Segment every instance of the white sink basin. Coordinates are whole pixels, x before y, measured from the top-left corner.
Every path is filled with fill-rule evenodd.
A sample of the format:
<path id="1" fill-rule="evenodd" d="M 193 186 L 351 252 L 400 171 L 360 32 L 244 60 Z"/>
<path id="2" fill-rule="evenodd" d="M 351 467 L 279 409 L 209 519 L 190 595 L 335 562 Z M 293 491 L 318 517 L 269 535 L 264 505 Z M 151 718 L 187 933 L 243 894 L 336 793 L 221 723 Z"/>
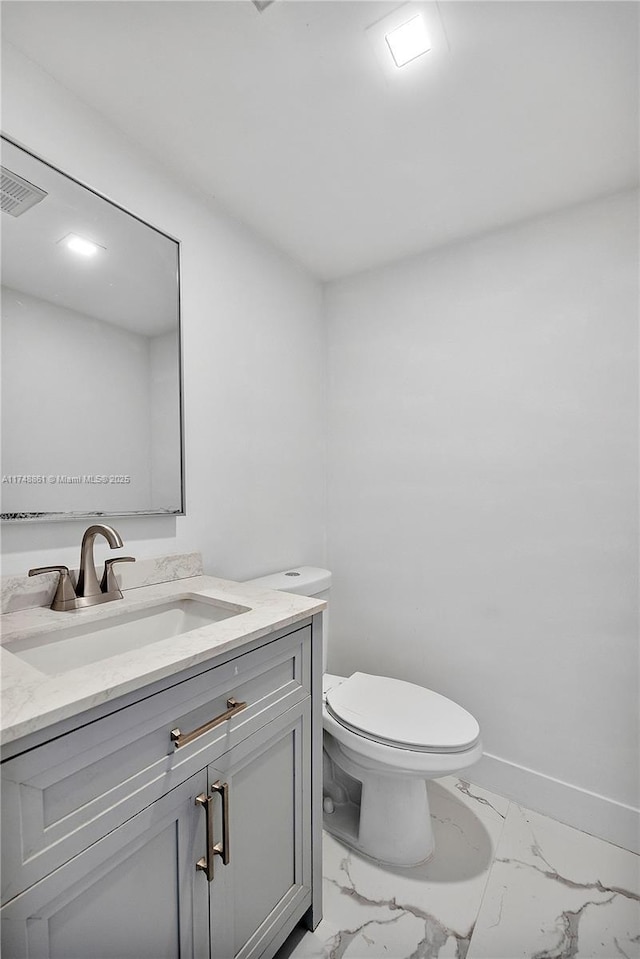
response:
<path id="1" fill-rule="evenodd" d="M 54 675 L 94 663 L 122 653 L 136 650 L 159 641 L 184 634 L 201 627 L 250 611 L 249 607 L 233 605 L 202 597 L 197 599 L 185 598 L 171 600 L 142 610 L 111 617 L 107 620 L 73 626 L 51 633 L 29 636 L 7 645 L 8 651 L 42 672 Z"/>

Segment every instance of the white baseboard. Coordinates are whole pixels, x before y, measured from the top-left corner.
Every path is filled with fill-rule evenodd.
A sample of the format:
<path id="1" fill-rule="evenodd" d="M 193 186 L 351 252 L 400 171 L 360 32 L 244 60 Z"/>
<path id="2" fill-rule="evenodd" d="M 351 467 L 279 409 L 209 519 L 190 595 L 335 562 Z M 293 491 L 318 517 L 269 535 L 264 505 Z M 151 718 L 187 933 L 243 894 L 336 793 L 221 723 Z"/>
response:
<path id="1" fill-rule="evenodd" d="M 485 754 L 482 758 L 463 778 L 514 801 L 519 804 L 583 831 L 634 852 L 640 854 L 640 810 L 489 754 Z"/>

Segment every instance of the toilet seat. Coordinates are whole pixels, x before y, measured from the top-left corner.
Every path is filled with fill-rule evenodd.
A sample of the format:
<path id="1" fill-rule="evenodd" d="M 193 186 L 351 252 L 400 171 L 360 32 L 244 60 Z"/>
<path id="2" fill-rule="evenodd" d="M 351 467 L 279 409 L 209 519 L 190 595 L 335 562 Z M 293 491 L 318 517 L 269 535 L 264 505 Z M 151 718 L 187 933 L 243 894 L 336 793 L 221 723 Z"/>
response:
<path id="1" fill-rule="evenodd" d="M 326 690 L 326 711 L 333 720 L 356 735 L 388 747 L 420 753 L 455 753 L 466 752 L 478 744 L 480 734 L 479 725 L 473 716 L 453 701 L 431 690 L 405 681 L 357 672 L 348 678 Z"/>
<path id="2" fill-rule="evenodd" d="M 478 761 L 482 755 L 482 745 L 480 740 L 473 746 L 466 750 L 458 752 L 449 752 L 419 751 L 387 744 L 371 739 L 348 728 L 332 716 L 325 703 L 323 711 L 323 725 L 325 734 L 324 748 L 333 755 L 333 744 L 341 755 L 338 764 L 349 770 L 344 757 L 356 767 L 373 771 L 382 776 L 396 775 L 429 779 L 456 773 Z M 357 773 L 352 772 L 356 779 L 360 778 Z"/>

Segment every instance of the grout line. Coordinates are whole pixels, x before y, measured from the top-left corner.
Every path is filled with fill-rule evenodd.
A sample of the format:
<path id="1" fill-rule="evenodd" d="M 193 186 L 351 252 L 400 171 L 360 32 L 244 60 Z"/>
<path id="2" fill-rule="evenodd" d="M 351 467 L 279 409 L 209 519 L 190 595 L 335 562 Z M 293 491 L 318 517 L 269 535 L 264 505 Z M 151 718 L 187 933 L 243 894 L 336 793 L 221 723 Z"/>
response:
<path id="1" fill-rule="evenodd" d="M 495 848 L 490 867 L 487 871 L 486 879 L 482 891 L 476 916 L 469 940 L 469 947 L 467 953 L 468 957 L 470 953 L 473 945 L 473 940 L 479 919 L 483 908 L 490 879 L 497 859 L 505 828 L 514 802 L 508 799 L 508 805 L 500 832 L 496 840 Z"/>

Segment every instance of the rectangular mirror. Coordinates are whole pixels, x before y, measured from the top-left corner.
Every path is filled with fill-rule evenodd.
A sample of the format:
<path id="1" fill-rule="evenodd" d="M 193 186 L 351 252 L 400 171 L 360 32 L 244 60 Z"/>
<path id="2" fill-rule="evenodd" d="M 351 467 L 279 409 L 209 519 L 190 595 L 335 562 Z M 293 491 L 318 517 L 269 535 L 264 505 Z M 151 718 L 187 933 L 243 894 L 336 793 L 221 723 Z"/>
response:
<path id="1" fill-rule="evenodd" d="M 180 514 L 184 513 L 179 276 L 179 242 L 2 136 L 2 519 L 11 521 L 150 514 Z"/>

